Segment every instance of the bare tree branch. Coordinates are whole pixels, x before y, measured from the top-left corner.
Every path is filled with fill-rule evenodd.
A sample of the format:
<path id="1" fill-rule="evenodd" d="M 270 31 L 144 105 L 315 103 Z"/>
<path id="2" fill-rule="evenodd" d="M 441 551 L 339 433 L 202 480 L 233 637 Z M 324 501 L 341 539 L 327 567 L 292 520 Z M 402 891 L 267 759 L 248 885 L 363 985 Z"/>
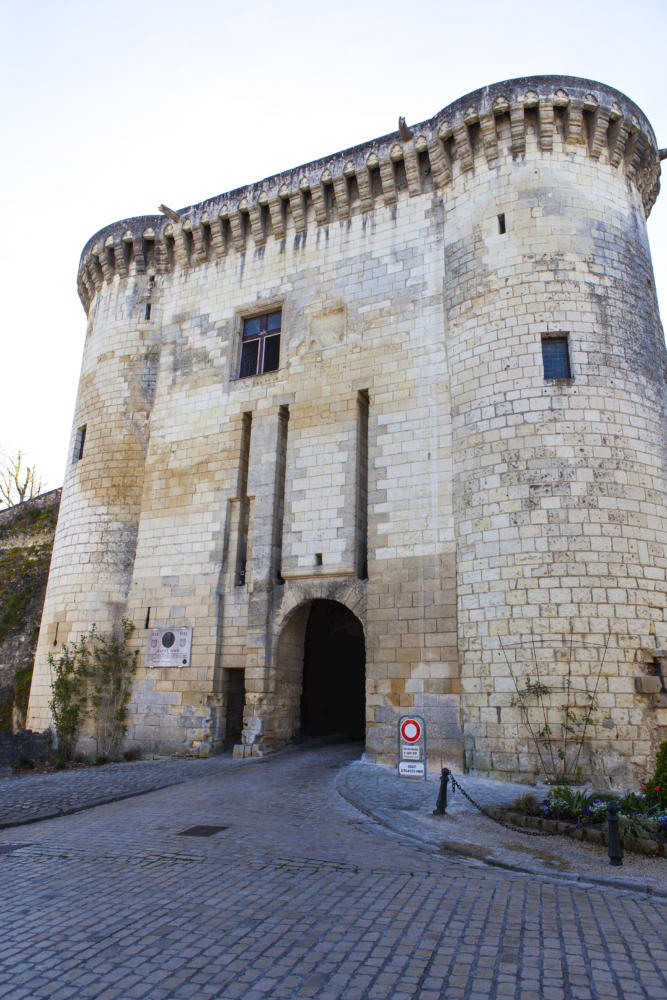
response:
<path id="1" fill-rule="evenodd" d="M 0 452 L 0 508 L 13 506 L 38 495 L 43 491 L 44 485 L 35 467 L 25 464 L 24 455 L 19 449 L 14 457 Z"/>

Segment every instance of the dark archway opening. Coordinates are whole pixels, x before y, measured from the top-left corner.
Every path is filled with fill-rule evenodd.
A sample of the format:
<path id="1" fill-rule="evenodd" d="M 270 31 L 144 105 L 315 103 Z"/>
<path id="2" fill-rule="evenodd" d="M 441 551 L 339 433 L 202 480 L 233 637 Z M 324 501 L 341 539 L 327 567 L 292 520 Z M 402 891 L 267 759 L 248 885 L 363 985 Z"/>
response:
<path id="1" fill-rule="evenodd" d="M 243 728 L 243 720 L 245 705 L 245 669 L 223 669 L 223 679 L 225 698 L 225 728 L 224 747 L 228 748 L 241 742 L 241 735 Z"/>
<path id="2" fill-rule="evenodd" d="M 311 607 L 306 628 L 304 648 L 303 688 L 301 704 L 301 726 L 303 735 L 313 737 L 344 735 L 354 739 L 363 739 L 365 735 L 365 645 L 362 625 L 352 612 L 337 602 L 328 600 L 314 600 Z"/>

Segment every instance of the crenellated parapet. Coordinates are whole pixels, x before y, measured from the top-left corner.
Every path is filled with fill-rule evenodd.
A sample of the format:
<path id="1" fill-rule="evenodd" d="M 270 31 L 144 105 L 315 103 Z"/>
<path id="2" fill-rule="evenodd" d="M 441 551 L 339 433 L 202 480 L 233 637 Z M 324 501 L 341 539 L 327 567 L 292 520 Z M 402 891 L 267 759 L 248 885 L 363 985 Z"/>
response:
<path id="1" fill-rule="evenodd" d="M 179 221 L 163 215 L 143 216 L 111 224 L 91 238 L 82 252 L 78 278 L 79 294 L 87 311 L 101 285 L 137 272 L 167 273 L 176 267 L 189 267 L 265 245 L 268 240 L 283 240 L 290 231 L 298 235 L 375 209 L 377 205 L 394 205 L 402 194 L 412 198 L 432 188 L 444 195 L 459 176 L 482 169 L 495 169 L 504 158 L 522 159 L 530 143 L 543 154 L 580 152 L 621 172 L 638 189 L 647 216 L 659 191 L 660 157 L 653 129 L 639 108 L 620 92 L 596 82 L 571 77 L 543 76 L 507 81 L 483 88 L 449 105 L 431 119 L 380 138 L 175 212 Z"/>

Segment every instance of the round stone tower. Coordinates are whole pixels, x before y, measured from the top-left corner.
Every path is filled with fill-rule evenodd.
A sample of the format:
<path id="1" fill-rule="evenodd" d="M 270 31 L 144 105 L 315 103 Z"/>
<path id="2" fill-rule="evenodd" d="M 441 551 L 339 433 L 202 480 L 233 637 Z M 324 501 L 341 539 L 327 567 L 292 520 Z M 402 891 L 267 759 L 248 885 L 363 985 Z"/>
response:
<path id="1" fill-rule="evenodd" d="M 466 764 L 473 769 L 505 777 L 540 771 L 540 754 L 553 764 L 605 775 L 613 783 L 643 776 L 667 721 L 658 679 L 648 685 L 654 695 L 640 694 L 641 678 L 659 666 L 649 647 L 664 646 L 667 560 L 666 423 L 667 358 L 659 319 L 645 222 L 658 190 L 659 157 L 653 130 L 639 109 L 620 93 L 592 81 L 559 77 L 538 77 L 503 82 L 470 95 L 447 110 L 452 186 L 445 204 L 445 301 L 452 398 L 459 646 Z"/>
<path id="2" fill-rule="evenodd" d="M 133 568 L 144 475 L 144 465 L 159 353 L 159 329 L 150 320 L 152 280 L 143 257 L 132 262 L 132 275 L 128 277 L 129 251 L 121 241 L 115 249 L 97 246 L 92 256 L 87 245 L 91 291 L 97 295 L 90 312 L 63 491 L 31 691 L 30 726 L 42 729 L 52 724 L 48 705 L 51 695 L 48 654 L 57 654 L 64 643 L 75 641 L 94 624 L 102 633 L 111 631 L 127 612 L 127 597 Z"/>

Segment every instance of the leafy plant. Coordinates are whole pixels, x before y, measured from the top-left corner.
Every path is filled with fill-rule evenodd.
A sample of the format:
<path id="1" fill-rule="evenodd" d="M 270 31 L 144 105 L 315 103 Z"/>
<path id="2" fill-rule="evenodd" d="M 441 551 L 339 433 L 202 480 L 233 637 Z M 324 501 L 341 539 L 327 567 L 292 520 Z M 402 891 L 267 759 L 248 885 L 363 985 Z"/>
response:
<path id="1" fill-rule="evenodd" d="M 120 626 L 108 638 L 97 632 L 94 626 L 90 633 L 89 640 L 92 652 L 92 662 L 89 674 L 89 698 L 94 721 L 97 758 L 115 759 L 118 755 L 120 744 L 127 730 L 126 715 L 133 677 L 137 669 L 138 650 L 131 651 L 127 646 L 135 626 L 129 619 L 123 618 Z"/>
<path id="2" fill-rule="evenodd" d="M 90 659 L 87 637 L 83 635 L 76 644 L 63 645 L 59 658 L 49 655 L 48 660 L 52 670 L 52 696 L 49 706 L 53 719 L 56 736 L 58 758 L 65 762 L 71 761 L 85 716 L 87 678 Z"/>
<path id="3" fill-rule="evenodd" d="M 57 737 L 57 753 L 66 763 L 71 760 L 86 714 L 92 716 L 98 761 L 116 758 L 126 729 L 126 713 L 133 677 L 137 667 L 138 651 L 128 650 L 128 642 L 135 628 L 125 617 L 120 626 L 108 637 L 97 631 L 95 625 L 75 643 L 63 646 L 61 655 L 57 660 L 50 655 L 49 662 L 53 670 L 51 710 Z"/>
<path id="4" fill-rule="evenodd" d="M 651 780 L 647 784 L 642 787 L 647 799 L 652 803 L 664 809 L 667 808 L 667 741 L 663 741 L 660 746 L 656 760 L 656 765 L 654 774 Z"/>
<path id="5" fill-rule="evenodd" d="M 604 825 L 607 821 L 607 812 L 611 797 L 601 798 L 594 793 L 575 789 L 568 785 L 558 785 L 549 791 L 546 801 L 536 803 L 530 795 L 521 796 L 514 805 L 515 810 L 544 818 L 570 821 L 579 824 Z M 629 791 L 615 800 L 617 808 L 621 837 L 667 841 L 667 816 L 664 809 L 650 803 L 646 795 Z"/>
<path id="6" fill-rule="evenodd" d="M 583 810 L 590 807 L 596 796 L 589 791 L 574 789 L 568 785 L 558 785 L 549 791 L 547 798 L 547 803 L 553 816 L 566 819 L 578 819 L 582 816 Z"/>
<path id="7" fill-rule="evenodd" d="M 580 757 L 590 727 L 594 724 L 598 709 L 597 690 L 606 654 L 609 638 L 604 648 L 593 691 L 576 689 L 573 682 L 572 669 L 572 647 L 573 639 L 571 632 L 567 674 L 561 688 L 545 684 L 541 679 L 534 639 L 531 635 L 535 678 L 528 676 L 522 684 L 511 664 L 505 646 L 500 638 L 500 643 L 516 692 L 511 702 L 512 707 L 519 708 L 537 755 L 541 770 L 550 781 L 561 785 L 581 779 Z M 555 722 L 554 713 L 558 708 L 559 718 Z M 577 697 L 585 703 L 577 706 Z"/>

